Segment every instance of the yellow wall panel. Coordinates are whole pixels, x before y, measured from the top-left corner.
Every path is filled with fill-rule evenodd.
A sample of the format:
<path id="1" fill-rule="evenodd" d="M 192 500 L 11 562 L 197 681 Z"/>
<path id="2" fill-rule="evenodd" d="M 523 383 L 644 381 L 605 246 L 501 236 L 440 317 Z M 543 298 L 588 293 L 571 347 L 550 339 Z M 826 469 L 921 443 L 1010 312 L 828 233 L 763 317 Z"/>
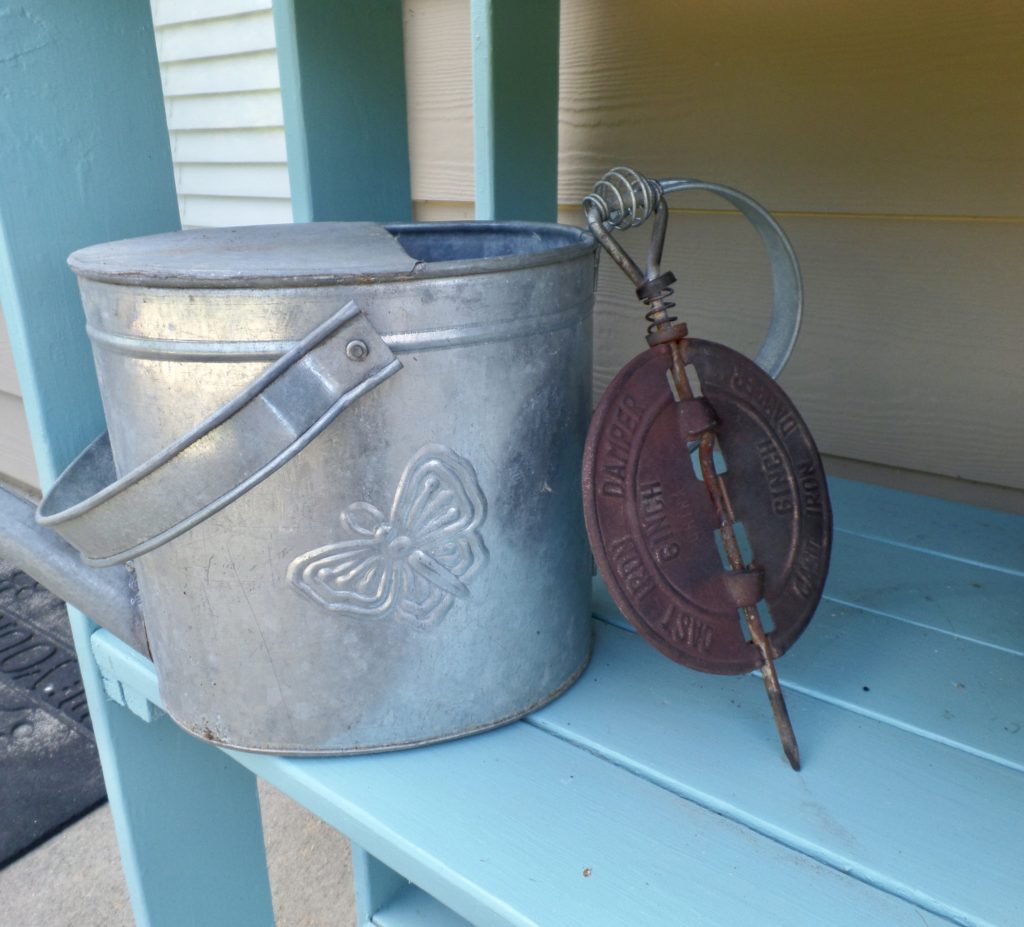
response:
<path id="1" fill-rule="evenodd" d="M 673 0 L 562 0 L 560 143 L 560 203 L 576 203 L 597 176 L 613 164 L 626 163 L 659 176 L 692 175 L 744 187 L 775 210 L 926 216 L 1024 216 L 1024 117 L 1020 89 L 1024 81 L 1024 5 L 1006 0 L 901 0 L 787 0 L 702 3 Z M 469 12 L 469 0 L 406 0 L 407 74 L 415 199 L 473 200 Z"/>
<path id="2" fill-rule="evenodd" d="M 1024 231 L 1024 6 L 1007 1 L 881 0 L 736 0 L 714 4 L 666 0 L 562 0 L 559 196 L 563 221 L 582 222 L 576 203 L 605 169 L 624 162 L 656 176 L 695 176 L 741 187 L 779 213 L 799 252 L 807 284 L 806 325 L 785 380 L 828 453 L 852 460 L 1020 488 L 1024 431 L 1013 417 L 1024 401 L 1017 357 L 1024 345 L 1022 314 Z M 428 218 L 458 215 L 473 200 L 468 0 L 407 0 L 407 72 L 417 216 Z M 714 200 L 692 197 L 672 200 L 689 211 L 675 214 L 667 262 L 680 276 L 679 299 L 696 333 L 753 351 L 766 324 L 770 298 L 767 262 L 752 231 Z M 598 388 L 644 343 L 642 313 L 624 277 L 605 267 L 595 329 Z"/>
<path id="3" fill-rule="evenodd" d="M 783 223 L 799 254 L 805 281 L 805 320 L 795 352 L 781 380 L 810 424 L 824 453 L 1024 489 L 1024 386 L 1020 356 L 1024 343 L 1024 261 L 1024 223 L 789 217 Z M 677 313 L 689 323 L 692 336 L 720 341 L 752 355 L 767 324 L 771 301 L 770 274 L 758 240 L 737 216 L 673 212 L 663 267 L 677 272 Z M 642 309 L 624 275 L 608 260 L 602 261 L 595 332 L 595 384 L 600 391 L 626 360 L 645 347 Z M 640 229 L 623 241 L 639 249 Z"/>
<path id="4" fill-rule="evenodd" d="M 575 202 L 610 163 L 626 163 L 659 176 L 696 176 L 746 188 L 772 208 L 797 211 L 911 215 L 1024 216 L 1024 122 L 1020 91 L 1024 80 L 1024 5 L 1006 0 L 828 0 L 736 0 L 714 3 L 661 0 L 563 0 L 561 96 L 561 202 Z"/>
<path id="5" fill-rule="evenodd" d="M 403 5 L 411 188 L 414 201 L 470 201 L 474 200 L 471 41 L 469 0 L 405 0 Z"/>
<path id="6" fill-rule="evenodd" d="M 23 405 L 20 397 L 0 392 L 0 463 L 0 480 L 17 482 L 33 489 L 39 489 L 39 478 L 34 459 Z"/>
<path id="7" fill-rule="evenodd" d="M 0 392 L 5 392 L 17 396 L 21 396 L 21 391 L 14 365 L 14 360 L 10 344 L 2 317 L 2 307 L 0 307 Z"/>

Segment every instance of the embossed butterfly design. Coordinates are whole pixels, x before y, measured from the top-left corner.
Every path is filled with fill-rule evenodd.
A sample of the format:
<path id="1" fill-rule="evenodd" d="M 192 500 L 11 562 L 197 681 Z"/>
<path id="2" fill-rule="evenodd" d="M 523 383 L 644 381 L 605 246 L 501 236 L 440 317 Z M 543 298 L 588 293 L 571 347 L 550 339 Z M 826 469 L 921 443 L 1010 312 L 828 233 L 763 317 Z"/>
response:
<path id="1" fill-rule="evenodd" d="M 354 502 L 341 513 L 341 524 L 354 537 L 310 551 L 296 558 L 289 566 L 288 579 L 295 587 L 326 608 L 359 618 L 380 619 L 396 616 L 422 627 L 441 620 L 457 599 L 466 599 L 470 593 L 467 583 L 486 563 L 489 554 L 479 531 L 486 516 L 486 502 L 471 464 L 443 445 L 426 445 L 410 460 L 399 482 L 389 517 L 368 502 Z"/>

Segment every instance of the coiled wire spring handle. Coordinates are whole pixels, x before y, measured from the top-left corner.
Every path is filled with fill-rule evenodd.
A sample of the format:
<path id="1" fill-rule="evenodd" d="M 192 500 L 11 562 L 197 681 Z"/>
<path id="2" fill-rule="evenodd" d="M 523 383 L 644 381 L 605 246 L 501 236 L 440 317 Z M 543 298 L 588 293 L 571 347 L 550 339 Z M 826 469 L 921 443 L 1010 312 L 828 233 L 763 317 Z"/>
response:
<path id="1" fill-rule="evenodd" d="M 591 231 L 637 288 L 638 295 L 648 308 L 649 335 L 676 322 L 669 312 L 675 305 L 671 300 L 673 275 L 660 271 L 668 214 L 665 194 L 688 190 L 703 190 L 724 199 L 741 212 L 757 231 L 770 260 L 773 283 L 773 309 L 768 331 L 753 361 L 773 377 L 777 377 L 786 364 L 797 339 L 802 313 L 803 288 L 798 262 L 791 244 L 774 217 L 762 206 L 744 192 L 723 185 L 691 179 L 651 179 L 628 167 L 616 167 L 601 178 L 582 202 Z M 628 255 L 611 233 L 613 229 L 624 230 L 641 225 L 653 215 L 655 219 L 645 271 Z"/>
<path id="2" fill-rule="evenodd" d="M 667 227 L 668 209 L 659 184 L 629 168 L 618 167 L 605 174 L 595 185 L 592 193 L 585 198 L 583 203 L 590 229 L 608 253 L 634 284 L 638 296 L 647 307 L 648 340 L 678 320 L 668 313 L 675 305 L 670 299 L 675 276 L 670 272 L 661 274 L 660 266 Z M 643 224 L 653 213 L 655 221 L 648 250 L 646 272 L 639 266 L 612 235 L 610 229 L 626 230 Z"/>

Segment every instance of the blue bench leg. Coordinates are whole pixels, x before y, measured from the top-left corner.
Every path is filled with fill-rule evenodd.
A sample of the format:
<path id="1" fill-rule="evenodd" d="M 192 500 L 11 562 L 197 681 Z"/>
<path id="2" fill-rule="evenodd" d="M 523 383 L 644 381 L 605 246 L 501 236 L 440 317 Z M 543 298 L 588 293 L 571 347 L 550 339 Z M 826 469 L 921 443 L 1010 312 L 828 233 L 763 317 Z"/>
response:
<path id="1" fill-rule="evenodd" d="M 351 848 L 357 919 L 357 927 L 369 927 L 372 917 L 409 884 L 407 880 L 361 848 L 353 844 Z"/>
<path id="2" fill-rule="evenodd" d="M 108 698 L 88 641 L 96 627 L 81 614 L 71 610 L 75 640 L 134 913 L 139 927 L 267 927 L 274 924 L 255 776 L 218 749 L 202 743 L 178 728 L 167 716 L 154 709 L 151 723 Z"/>

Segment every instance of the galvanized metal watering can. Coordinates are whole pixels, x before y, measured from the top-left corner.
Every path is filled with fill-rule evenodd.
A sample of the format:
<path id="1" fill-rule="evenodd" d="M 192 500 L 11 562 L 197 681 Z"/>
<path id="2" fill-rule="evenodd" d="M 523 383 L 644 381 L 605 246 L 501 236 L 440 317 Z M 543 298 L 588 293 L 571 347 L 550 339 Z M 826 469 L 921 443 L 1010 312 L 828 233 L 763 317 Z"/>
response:
<path id="1" fill-rule="evenodd" d="M 86 248 L 69 260 L 79 277 L 110 432 L 76 460 L 43 502 L 38 519 L 69 538 L 94 565 L 134 560 L 165 708 L 188 731 L 223 745 L 285 753 L 347 753 L 395 748 L 460 736 L 514 719 L 558 694 L 583 670 L 590 647 L 590 563 L 579 494 L 579 465 L 590 409 L 591 329 L 596 244 L 586 231 L 549 225 L 478 223 L 390 226 L 327 224 L 187 231 Z"/>

